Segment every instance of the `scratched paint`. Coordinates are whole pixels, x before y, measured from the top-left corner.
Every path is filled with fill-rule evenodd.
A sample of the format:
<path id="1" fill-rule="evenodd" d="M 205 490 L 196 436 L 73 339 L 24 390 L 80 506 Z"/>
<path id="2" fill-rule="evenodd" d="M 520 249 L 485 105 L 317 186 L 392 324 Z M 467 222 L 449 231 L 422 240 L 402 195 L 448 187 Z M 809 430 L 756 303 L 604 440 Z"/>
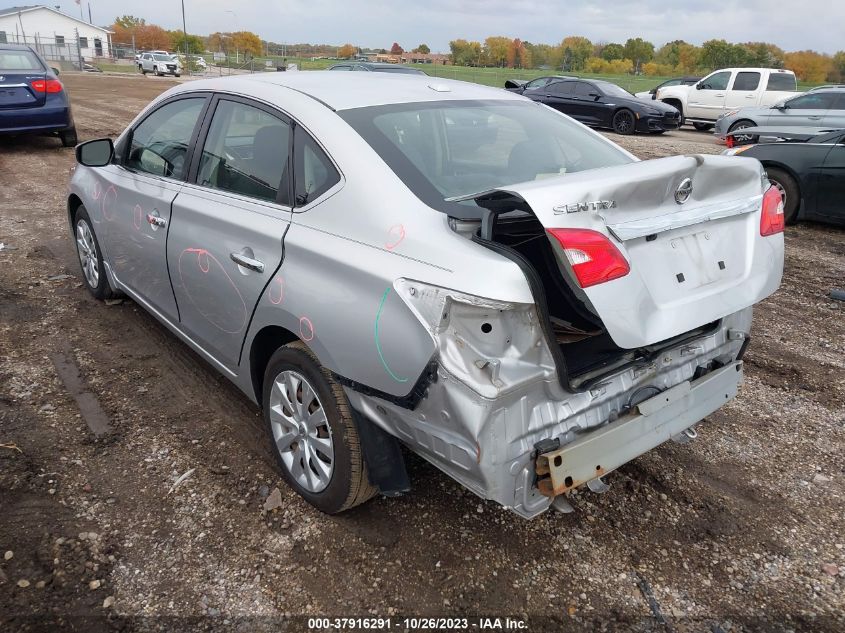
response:
<path id="1" fill-rule="evenodd" d="M 384 246 L 389 251 L 391 251 L 397 247 L 405 238 L 405 230 L 403 224 L 398 224 L 391 226 L 388 230 L 388 238 Z"/>
<path id="2" fill-rule="evenodd" d="M 115 188 L 112 184 L 102 195 L 101 200 L 101 208 L 103 217 L 110 222 L 114 219 L 113 208 L 118 196 Z"/>
<path id="3" fill-rule="evenodd" d="M 386 372 L 391 376 L 391 378 L 400 383 L 406 383 L 409 379 L 406 377 L 400 377 L 390 368 L 384 356 L 379 337 L 379 328 L 382 312 L 386 301 L 391 289 L 388 287 L 385 291 L 382 297 L 375 317 L 374 334 L 376 349 L 381 363 Z"/>
<path id="4" fill-rule="evenodd" d="M 90 194 L 94 201 L 98 201 L 102 195 L 102 191 L 100 182 L 95 180 L 94 185 Z"/>
<path id="5" fill-rule="evenodd" d="M 186 248 L 180 255 L 178 261 L 179 279 L 186 295 L 197 312 L 207 321 L 225 333 L 232 334 L 239 334 L 246 325 L 248 315 L 246 304 L 240 291 L 224 267 L 208 250 L 201 248 Z"/>
<path id="6" fill-rule="evenodd" d="M 278 276 L 269 284 L 268 293 L 268 298 L 273 305 L 278 305 L 282 302 L 284 294 L 284 286 L 283 279 Z"/>
<path id="7" fill-rule="evenodd" d="M 310 319 L 306 316 L 302 316 L 299 322 L 301 339 L 306 342 L 313 340 L 314 336 L 314 327 Z"/>

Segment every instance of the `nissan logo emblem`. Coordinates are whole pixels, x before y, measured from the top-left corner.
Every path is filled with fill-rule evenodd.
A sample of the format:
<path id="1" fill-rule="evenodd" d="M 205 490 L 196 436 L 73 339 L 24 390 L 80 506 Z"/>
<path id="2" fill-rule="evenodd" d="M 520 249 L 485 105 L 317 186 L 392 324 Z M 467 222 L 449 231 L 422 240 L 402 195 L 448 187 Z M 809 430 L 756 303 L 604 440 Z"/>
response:
<path id="1" fill-rule="evenodd" d="M 674 199 L 677 204 L 683 204 L 688 200 L 693 190 L 692 181 L 690 178 L 685 178 L 678 186 L 674 194 Z"/>

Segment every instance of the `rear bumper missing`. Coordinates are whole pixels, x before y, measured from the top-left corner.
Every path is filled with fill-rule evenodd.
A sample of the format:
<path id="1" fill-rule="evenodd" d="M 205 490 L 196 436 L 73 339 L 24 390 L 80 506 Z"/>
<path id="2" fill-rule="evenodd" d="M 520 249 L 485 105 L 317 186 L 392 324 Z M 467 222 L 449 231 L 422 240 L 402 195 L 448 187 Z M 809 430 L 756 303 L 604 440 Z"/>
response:
<path id="1" fill-rule="evenodd" d="M 735 396 L 742 377 L 742 361 L 736 361 L 693 381 L 685 381 L 637 405 L 633 413 L 594 431 L 556 450 L 539 455 L 536 462 L 537 486 L 543 495 L 553 497 L 565 493 L 613 470 L 678 435 L 720 407 Z"/>

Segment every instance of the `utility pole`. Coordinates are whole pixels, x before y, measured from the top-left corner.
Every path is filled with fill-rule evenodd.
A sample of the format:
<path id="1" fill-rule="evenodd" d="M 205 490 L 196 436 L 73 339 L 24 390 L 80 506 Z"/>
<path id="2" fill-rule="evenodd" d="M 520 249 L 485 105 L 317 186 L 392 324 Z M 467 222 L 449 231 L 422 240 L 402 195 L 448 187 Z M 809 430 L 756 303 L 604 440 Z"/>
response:
<path id="1" fill-rule="evenodd" d="M 186 30 L 185 7 L 184 0 L 182 0 L 181 3 L 183 23 L 183 33 L 185 40 L 184 44 L 185 52 L 185 62 L 190 76 L 191 70 L 190 62 L 188 54 L 189 47 L 188 46 L 188 38 Z"/>

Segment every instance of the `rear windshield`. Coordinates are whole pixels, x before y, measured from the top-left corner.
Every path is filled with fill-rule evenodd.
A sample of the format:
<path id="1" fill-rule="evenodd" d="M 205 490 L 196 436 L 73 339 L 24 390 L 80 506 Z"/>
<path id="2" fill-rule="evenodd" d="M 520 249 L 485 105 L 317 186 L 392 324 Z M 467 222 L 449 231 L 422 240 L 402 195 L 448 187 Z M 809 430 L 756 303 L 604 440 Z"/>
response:
<path id="1" fill-rule="evenodd" d="M 508 185 L 592 169 L 629 163 L 633 160 L 620 149 L 593 132 L 545 106 L 531 102 L 489 101 L 443 101 L 439 102 L 395 104 L 346 110 L 339 113 L 367 142 L 415 194 L 429 206 L 446 211 L 455 207 L 448 199 L 486 191 Z"/>
<path id="2" fill-rule="evenodd" d="M 771 91 L 797 91 L 797 82 L 794 74 L 788 73 L 772 73 L 769 77 L 766 90 Z"/>
<path id="3" fill-rule="evenodd" d="M 603 91 L 606 96 L 613 96 L 625 98 L 631 98 L 633 95 L 617 85 L 609 82 L 597 81 L 596 85 Z"/>
<path id="4" fill-rule="evenodd" d="M 31 71 L 43 71 L 44 69 L 38 58 L 31 51 L 23 50 L 0 50 L 0 71 L 10 71 L 14 70 Z"/>

